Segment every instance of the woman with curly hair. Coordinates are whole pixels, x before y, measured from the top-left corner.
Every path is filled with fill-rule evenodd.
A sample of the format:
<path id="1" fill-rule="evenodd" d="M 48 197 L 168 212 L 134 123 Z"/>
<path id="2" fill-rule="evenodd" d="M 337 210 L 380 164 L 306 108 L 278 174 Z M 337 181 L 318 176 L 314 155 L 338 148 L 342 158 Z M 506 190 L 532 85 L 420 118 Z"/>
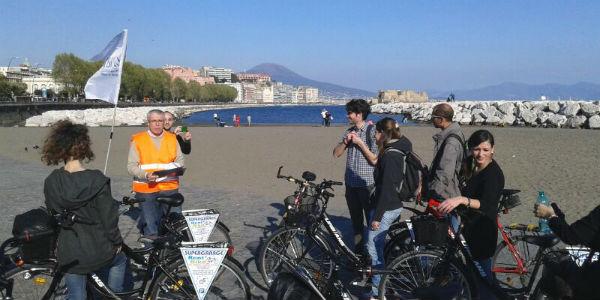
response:
<path id="1" fill-rule="evenodd" d="M 65 280 L 67 287 L 67 299 L 86 299 L 86 274 L 95 272 L 108 281 L 109 286 L 114 292 L 122 291 L 126 266 L 126 257 L 120 250 L 123 241 L 118 226 L 118 204 L 111 196 L 110 179 L 97 170 L 86 169 L 81 162 L 88 162 L 94 159 L 87 127 L 83 125 L 75 124 L 68 120 L 62 120 L 55 123 L 45 141 L 42 152 L 42 161 L 48 165 L 57 165 L 64 164 L 64 166 L 54 170 L 44 181 L 45 204 L 52 213 L 72 212 L 87 224 L 75 222 L 72 226 L 62 228 L 58 236 L 57 255 L 59 265 L 66 270 Z"/>

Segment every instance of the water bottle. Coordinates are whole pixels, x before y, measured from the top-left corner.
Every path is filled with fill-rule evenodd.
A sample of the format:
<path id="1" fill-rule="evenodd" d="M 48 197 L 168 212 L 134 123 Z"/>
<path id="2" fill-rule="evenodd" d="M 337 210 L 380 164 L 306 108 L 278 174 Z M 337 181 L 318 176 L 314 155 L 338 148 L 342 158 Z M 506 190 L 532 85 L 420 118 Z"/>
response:
<path id="1" fill-rule="evenodd" d="M 550 233 L 551 231 L 548 224 L 548 220 L 543 218 L 539 218 L 539 227 L 540 233 L 545 234 Z M 549 206 L 550 204 L 549 199 L 548 199 L 543 191 L 539 191 L 537 199 L 537 203 L 540 204 L 544 204 L 542 205 Z"/>

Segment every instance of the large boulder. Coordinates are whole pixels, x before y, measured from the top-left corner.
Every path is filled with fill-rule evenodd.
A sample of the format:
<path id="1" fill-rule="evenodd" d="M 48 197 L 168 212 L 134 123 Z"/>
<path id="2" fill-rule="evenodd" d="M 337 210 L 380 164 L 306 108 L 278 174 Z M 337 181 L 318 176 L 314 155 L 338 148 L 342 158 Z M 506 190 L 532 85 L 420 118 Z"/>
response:
<path id="1" fill-rule="evenodd" d="M 504 114 L 505 115 L 510 115 L 514 114 L 515 107 L 514 103 L 510 102 L 503 102 L 498 105 L 498 110 Z"/>
<path id="2" fill-rule="evenodd" d="M 495 116 L 491 116 L 485 119 L 485 124 L 490 125 L 499 125 L 501 123 L 502 119 L 500 117 L 493 115 Z"/>
<path id="3" fill-rule="evenodd" d="M 519 108 L 519 116 L 523 121 L 525 124 L 530 125 L 534 125 L 536 124 L 537 116 L 534 112 L 530 110 L 523 106 Z"/>
<path id="4" fill-rule="evenodd" d="M 561 111 L 562 114 L 567 117 L 572 117 L 577 115 L 580 109 L 580 105 L 578 104 L 580 103 L 568 101 L 570 102 L 566 102 Z"/>
<path id="5" fill-rule="evenodd" d="M 584 115 L 589 117 L 593 115 L 600 114 L 600 105 L 595 104 L 591 102 L 584 102 L 580 104 L 581 108 L 581 110 Z"/>
<path id="6" fill-rule="evenodd" d="M 550 117 L 556 114 L 549 112 L 538 112 L 537 115 L 537 122 L 540 124 L 545 124 Z"/>
<path id="7" fill-rule="evenodd" d="M 585 123 L 587 119 L 587 117 L 580 115 L 576 116 L 567 118 L 566 126 L 572 128 L 581 128 Z"/>
<path id="8" fill-rule="evenodd" d="M 498 117 L 502 115 L 502 113 L 498 111 L 498 109 L 493 106 L 489 106 L 481 112 L 481 114 L 486 120 L 492 117 Z"/>
<path id="9" fill-rule="evenodd" d="M 560 106 L 558 102 L 555 102 L 553 101 L 548 103 L 548 109 L 550 112 L 557 113 L 560 111 Z"/>
<path id="10" fill-rule="evenodd" d="M 600 115 L 592 115 L 588 120 L 588 127 L 591 129 L 600 129 Z"/>
<path id="11" fill-rule="evenodd" d="M 510 125 L 508 126 L 515 124 L 516 118 L 513 114 L 506 114 L 508 115 L 503 115 L 500 120 L 499 125 Z"/>
<path id="12" fill-rule="evenodd" d="M 561 127 L 566 123 L 567 119 L 567 117 L 563 115 L 557 114 L 553 114 L 555 115 L 550 116 L 547 121 L 549 125 L 556 127 Z"/>

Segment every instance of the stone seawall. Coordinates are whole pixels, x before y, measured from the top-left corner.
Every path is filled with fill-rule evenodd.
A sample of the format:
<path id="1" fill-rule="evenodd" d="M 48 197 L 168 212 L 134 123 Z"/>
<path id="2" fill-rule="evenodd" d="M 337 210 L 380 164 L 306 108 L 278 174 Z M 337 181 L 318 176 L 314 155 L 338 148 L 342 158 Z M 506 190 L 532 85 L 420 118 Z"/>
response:
<path id="1" fill-rule="evenodd" d="M 95 108 L 97 109 L 73 110 L 58 110 L 48 111 L 39 115 L 28 118 L 25 122 L 25 127 L 46 127 L 59 120 L 67 118 L 76 123 L 80 124 L 84 124 L 91 127 L 102 126 L 111 126 L 113 121 L 114 108 Z M 166 106 L 153 106 L 117 108 L 115 118 L 115 126 L 138 126 L 143 125 L 146 121 L 146 116 L 147 112 L 153 109 L 158 109 L 173 112 L 179 118 L 185 117 L 193 113 L 208 110 L 223 109 L 243 107 L 251 107 L 254 105 L 247 105 L 232 104 L 228 105 L 212 105 Z"/>
<path id="2" fill-rule="evenodd" d="M 462 101 L 448 103 L 454 108 L 454 121 L 461 124 L 503 126 L 519 126 L 573 128 L 583 128 L 600 129 L 600 102 L 577 101 Z M 439 103 L 433 102 L 425 103 L 402 103 L 376 104 L 372 106 L 373 113 L 402 114 L 406 115 L 408 119 L 419 122 L 430 121 L 432 108 Z"/>

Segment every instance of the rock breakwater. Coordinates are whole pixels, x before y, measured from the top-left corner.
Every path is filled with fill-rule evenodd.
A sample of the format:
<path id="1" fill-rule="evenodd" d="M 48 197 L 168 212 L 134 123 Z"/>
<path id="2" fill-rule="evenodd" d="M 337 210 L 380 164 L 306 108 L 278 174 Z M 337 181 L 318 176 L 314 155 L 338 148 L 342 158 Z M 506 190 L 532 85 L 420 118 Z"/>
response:
<path id="1" fill-rule="evenodd" d="M 462 101 L 448 103 L 454 108 L 454 121 L 464 125 L 519 126 L 570 128 L 583 128 L 600 129 L 600 101 L 591 102 L 586 101 Z M 440 103 L 432 102 L 425 103 L 400 103 L 378 104 L 373 105 L 371 110 L 375 113 L 400 114 L 406 115 L 408 119 L 419 122 L 425 122 L 430 120 L 433 107 Z"/>

